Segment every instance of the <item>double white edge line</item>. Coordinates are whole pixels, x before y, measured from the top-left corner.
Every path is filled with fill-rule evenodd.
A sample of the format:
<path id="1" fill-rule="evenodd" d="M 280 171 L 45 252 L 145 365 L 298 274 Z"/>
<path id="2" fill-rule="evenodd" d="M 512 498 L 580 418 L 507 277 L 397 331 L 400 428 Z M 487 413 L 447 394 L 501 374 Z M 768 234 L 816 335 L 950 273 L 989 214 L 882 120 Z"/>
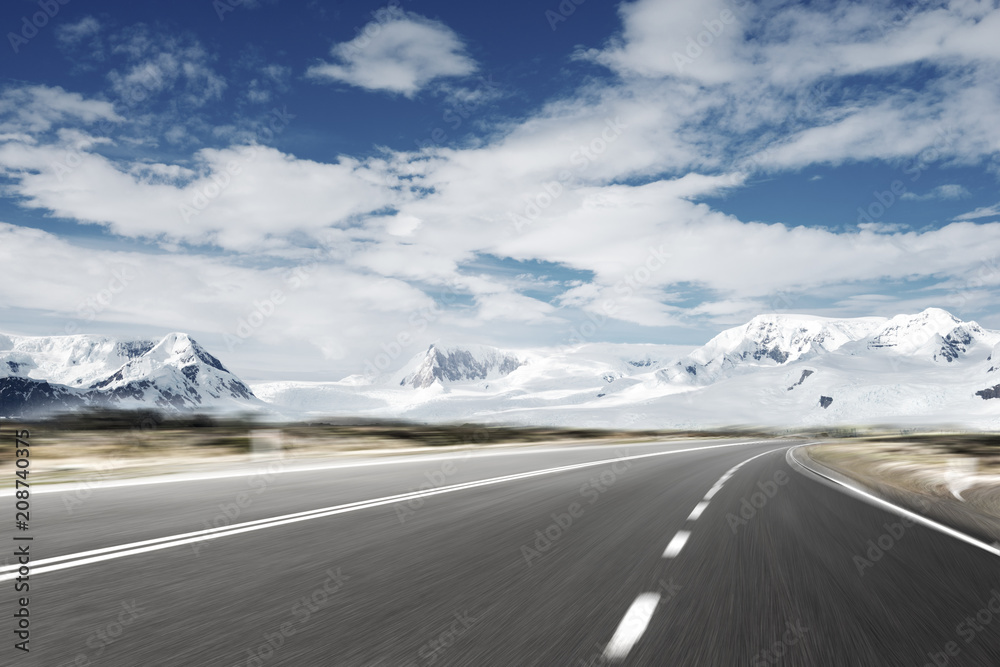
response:
<path id="1" fill-rule="evenodd" d="M 208 529 L 33 561 L 30 565 L 30 574 L 36 575 L 168 548 L 201 542 L 258 530 L 345 513 L 426 497 L 535 477 L 627 461 L 699 451 L 756 444 L 761 441 L 747 441 L 625 456 L 520 473 L 453 485 L 316 509 L 216 528 Z M 0 582 L 14 579 L 19 576 L 19 565 L 0 566 Z"/>

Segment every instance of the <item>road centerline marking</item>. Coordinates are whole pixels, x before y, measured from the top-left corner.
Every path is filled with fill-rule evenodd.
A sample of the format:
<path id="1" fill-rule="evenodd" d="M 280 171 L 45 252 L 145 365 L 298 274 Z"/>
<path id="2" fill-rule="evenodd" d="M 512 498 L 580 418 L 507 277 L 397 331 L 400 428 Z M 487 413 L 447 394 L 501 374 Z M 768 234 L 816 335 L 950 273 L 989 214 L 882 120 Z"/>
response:
<path id="1" fill-rule="evenodd" d="M 673 558 L 677 556 L 683 548 L 690 537 L 691 533 L 690 531 L 682 530 L 676 533 L 666 548 L 663 554 L 663 558 Z"/>
<path id="2" fill-rule="evenodd" d="M 708 501 L 702 501 L 697 504 L 689 516 L 688 515 L 687 521 L 694 521 L 700 518 L 702 514 L 709 504 Z"/>
<path id="3" fill-rule="evenodd" d="M 221 527 L 157 538 L 34 561 L 30 572 L 35 575 L 198 542 L 319 518 L 386 505 L 412 499 L 426 497 L 535 477 L 619 462 L 723 448 L 756 444 L 761 441 L 742 442 L 632 455 L 586 462 L 480 480 L 419 491 L 354 502 Z M 0 582 L 12 580 L 18 576 L 18 565 L 0 566 Z"/>
<path id="4" fill-rule="evenodd" d="M 605 659 L 616 661 L 624 659 L 646 630 L 660 600 L 660 595 L 656 593 L 643 593 L 638 596 L 629 608 L 604 651 Z"/>

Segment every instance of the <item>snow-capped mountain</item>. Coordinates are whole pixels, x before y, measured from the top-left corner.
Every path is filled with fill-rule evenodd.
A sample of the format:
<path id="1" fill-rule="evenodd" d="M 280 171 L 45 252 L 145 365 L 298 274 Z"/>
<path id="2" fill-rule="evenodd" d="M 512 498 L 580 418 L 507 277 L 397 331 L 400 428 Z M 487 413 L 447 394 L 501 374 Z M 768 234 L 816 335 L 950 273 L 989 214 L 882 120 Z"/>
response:
<path id="1" fill-rule="evenodd" d="M 414 370 L 412 361 L 402 372 L 401 385 L 416 388 L 426 388 L 436 383 L 451 383 L 505 377 L 524 363 L 515 355 L 489 346 L 460 346 L 432 344 L 423 356 L 414 358 L 418 365 Z"/>
<path id="2" fill-rule="evenodd" d="M 836 350 L 845 344 L 862 338 L 876 331 L 885 320 L 878 318 L 864 318 L 841 320 L 801 315 L 759 315 L 743 326 L 724 331 L 703 346 L 660 372 L 662 378 L 669 382 L 705 385 L 745 368 L 778 366 Z"/>
<path id="3" fill-rule="evenodd" d="M 256 406 L 260 404 L 248 386 L 224 367 L 221 362 L 184 333 L 172 333 L 159 340 L 122 340 L 107 336 L 87 335 L 27 337 L 0 334 L 0 416 L 18 416 L 76 409 L 88 406 L 103 406 L 127 408 L 143 407 L 170 410 L 205 410 Z"/>
<path id="4" fill-rule="evenodd" d="M 268 382 L 247 386 L 186 334 L 171 334 L 159 341 L 125 340 L 99 336 L 32 338 L 0 335 L 0 417 L 90 406 L 153 407 L 170 410 L 270 409 L 286 418 L 322 416 L 398 418 L 426 421 L 490 422 L 622 428 L 696 428 L 737 424 L 791 426 L 885 423 L 961 425 L 1000 429 L 1000 333 L 959 319 L 940 309 L 929 309 L 917 314 L 882 318 L 839 319 L 787 314 L 757 316 L 746 324 L 722 332 L 703 346 L 678 355 L 676 346 L 592 343 L 559 348 L 507 350 L 479 345 L 434 344 L 391 373 L 351 376 L 337 382 Z"/>
<path id="5" fill-rule="evenodd" d="M 759 316 L 742 326 L 724 331 L 703 346 L 677 358 L 670 346 L 587 344 L 568 348 L 507 351 L 479 347 L 435 346 L 415 357 L 396 374 L 364 379 L 357 376 L 335 383 L 265 383 L 253 386 L 256 394 L 281 409 L 313 413 L 404 418 L 428 421 L 472 421 L 616 427 L 687 428 L 735 424 L 782 425 L 822 425 L 880 423 L 952 424 L 1000 428 L 1000 334 L 933 308 L 914 315 L 841 319 L 789 314 Z"/>
<path id="6" fill-rule="evenodd" d="M 943 310 L 931 308 L 916 315 L 899 315 L 890 319 L 878 318 L 835 319 L 800 315 L 763 315 L 755 317 L 746 325 L 724 331 L 706 344 L 662 371 L 661 376 L 665 381 L 705 385 L 736 374 L 758 368 L 775 367 L 819 357 L 838 351 L 853 355 L 864 354 L 860 347 L 876 356 L 891 358 L 919 357 L 948 362 L 962 358 L 975 344 L 993 345 L 1000 341 L 1000 333 L 987 331 L 974 322 L 965 323 Z"/>

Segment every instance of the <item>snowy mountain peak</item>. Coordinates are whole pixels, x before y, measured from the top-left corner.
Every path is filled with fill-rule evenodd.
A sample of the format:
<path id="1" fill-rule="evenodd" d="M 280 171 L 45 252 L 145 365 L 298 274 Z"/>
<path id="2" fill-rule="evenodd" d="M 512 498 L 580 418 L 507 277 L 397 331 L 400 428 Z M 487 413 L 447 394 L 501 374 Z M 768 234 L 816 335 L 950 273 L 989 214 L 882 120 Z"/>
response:
<path id="1" fill-rule="evenodd" d="M 898 315 L 886 321 L 879 331 L 875 332 L 869 343 L 869 348 L 890 347 L 899 347 L 913 349 L 924 346 L 934 335 L 945 336 L 963 323 L 948 312 L 937 308 L 929 308 L 917 315 Z"/>
<path id="2" fill-rule="evenodd" d="M 399 385 L 417 388 L 427 388 L 436 383 L 445 383 L 505 377 L 525 363 L 512 353 L 488 346 L 458 346 L 438 343 L 430 345 L 426 352 L 416 356 L 403 371 Z"/>
<path id="3" fill-rule="evenodd" d="M 25 414 L 42 410 L 72 409 L 89 405 L 110 405 L 124 407 L 157 407 L 177 410 L 213 407 L 232 407 L 258 401 L 249 388 L 187 334 L 172 332 L 159 341 L 115 338 L 95 335 L 24 337 L 0 334 L 0 415 Z"/>
<path id="4" fill-rule="evenodd" d="M 944 362 L 950 362 L 967 353 L 980 342 L 991 347 L 1000 341 L 1000 334 L 985 330 L 974 322 L 964 322 L 940 308 L 929 308 L 920 313 L 912 315 L 898 315 L 889 319 L 874 317 L 836 319 L 804 315 L 769 314 L 756 316 L 745 325 L 724 331 L 705 345 L 660 371 L 660 380 L 675 384 L 700 385 L 709 384 L 729 375 L 757 367 L 781 366 L 842 350 L 854 354 L 862 354 L 864 350 Z"/>
<path id="5" fill-rule="evenodd" d="M 942 309 L 929 308 L 917 315 L 899 315 L 890 319 L 874 334 L 867 340 L 867 348 L 872 350 L 887 349 L 902 355 L 930 356 L 936 361 L 952 362 L 980 343 L 991 347 L 1000 342 L 1000 335 L 984 329 L 975 322 L 964 322 Z"/>
<path id="6" fill-rule="evenodd" d="M 700 348 L 661 371 L 660 377 L 670 382 L 701 384 L 713 381 L 728 371 L 747 366 L 772 366 L 785 364 L 811 355 L 833 351 L 850 342 L 868 335 L 884 322 L 884 318 L 834 319 L 808 315 L 786 314 L 767 314 L 754 317 L 747 324 L 724 331 Z"/>
<path id="7" fill-rule="evenodd" d="M 392 382 L 373 387 L 353 383 L 273 383 L 254 387 L 277 406 L 324 414 L 363 415 L 435 421 L 490 421 L 620 428 L 696 428 L 711 425 L 743 424 L 806 425 L 913 423 L 981 425 L 993 429 L 1000 428 L 1000 334 L 934 309 L 921 313 L 890 318 L 836 319 L 794 315 L 763 315 L 718 335 L 703 347 L 677 358 L 676 348 L 651 345 L 591 343 L 569 347 L 520 350 L 515 354 L 490 348 L 436 345 L 419 354 Z M 924 343 L 914 350 L 868 346 L 874 340 L 888 341 L 891 332 L 918 340 L 922 330 Z M 502 359 L 514 358 L 505 369 Z"/>

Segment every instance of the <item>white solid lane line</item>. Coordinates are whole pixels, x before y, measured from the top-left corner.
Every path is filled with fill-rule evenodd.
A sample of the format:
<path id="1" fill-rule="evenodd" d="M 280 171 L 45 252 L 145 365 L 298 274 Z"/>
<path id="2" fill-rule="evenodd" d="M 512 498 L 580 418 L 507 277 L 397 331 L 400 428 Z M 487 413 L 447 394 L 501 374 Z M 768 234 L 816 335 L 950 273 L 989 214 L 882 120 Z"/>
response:
<path id="1" fill-rule="evenodd" d="M 707 507 L 709 503 L 707 501 L 703 501 L 698 503 L 687 519 L 689 521 L 694 521 L 700 518 L 702 514 Z"/>
<path id="2" fill-rule="evenodd" d="M 683 548 L 691 534 L 690 531 L 682 531 L 678 531 L 669 544 L 663 554 L 662 558 L 673 558 L 677 556 Z"/>
<path id="3" fill-rule="evenodd" d="M 645 631 L 660 600 L 660 595 L 656 593 L 644 593 L 639 595 L 629 608 L 604 651 L 604 659 L 617 661 L 624 659 Z"/>
<path id="4" fill-rule="evenodd" d="M 801 445 L 787 449 L 786 461 L 839 487 L 851 491 L 865 501 L 873 505 L 910 519 L 932 529 L 976 547 L 996 556 L 1000 556 L 1000 545 L 991 545 L 934 520 L 906 509 L 874 495 L 858 487 L 827 475 L 805 464 L 794 456 L 793 450 L 806 445 Z"/>
<path id="5" fill-rule="evenodd" d="M 640 454 L 588 462 L 516 474 L 373 499 L 301 512 L 222 527 L 197 531 L 34 561 L 31 568 L 31 574 L 38 574 L 198 542 L 282 525 L 385 505 L 412 499 L 426 497 L 539 476 L 632 460 L 753 444 L 758 441 L 752 441 Z M 0 582 L 17 578 L 18 565 L 0 566 Z"/>

